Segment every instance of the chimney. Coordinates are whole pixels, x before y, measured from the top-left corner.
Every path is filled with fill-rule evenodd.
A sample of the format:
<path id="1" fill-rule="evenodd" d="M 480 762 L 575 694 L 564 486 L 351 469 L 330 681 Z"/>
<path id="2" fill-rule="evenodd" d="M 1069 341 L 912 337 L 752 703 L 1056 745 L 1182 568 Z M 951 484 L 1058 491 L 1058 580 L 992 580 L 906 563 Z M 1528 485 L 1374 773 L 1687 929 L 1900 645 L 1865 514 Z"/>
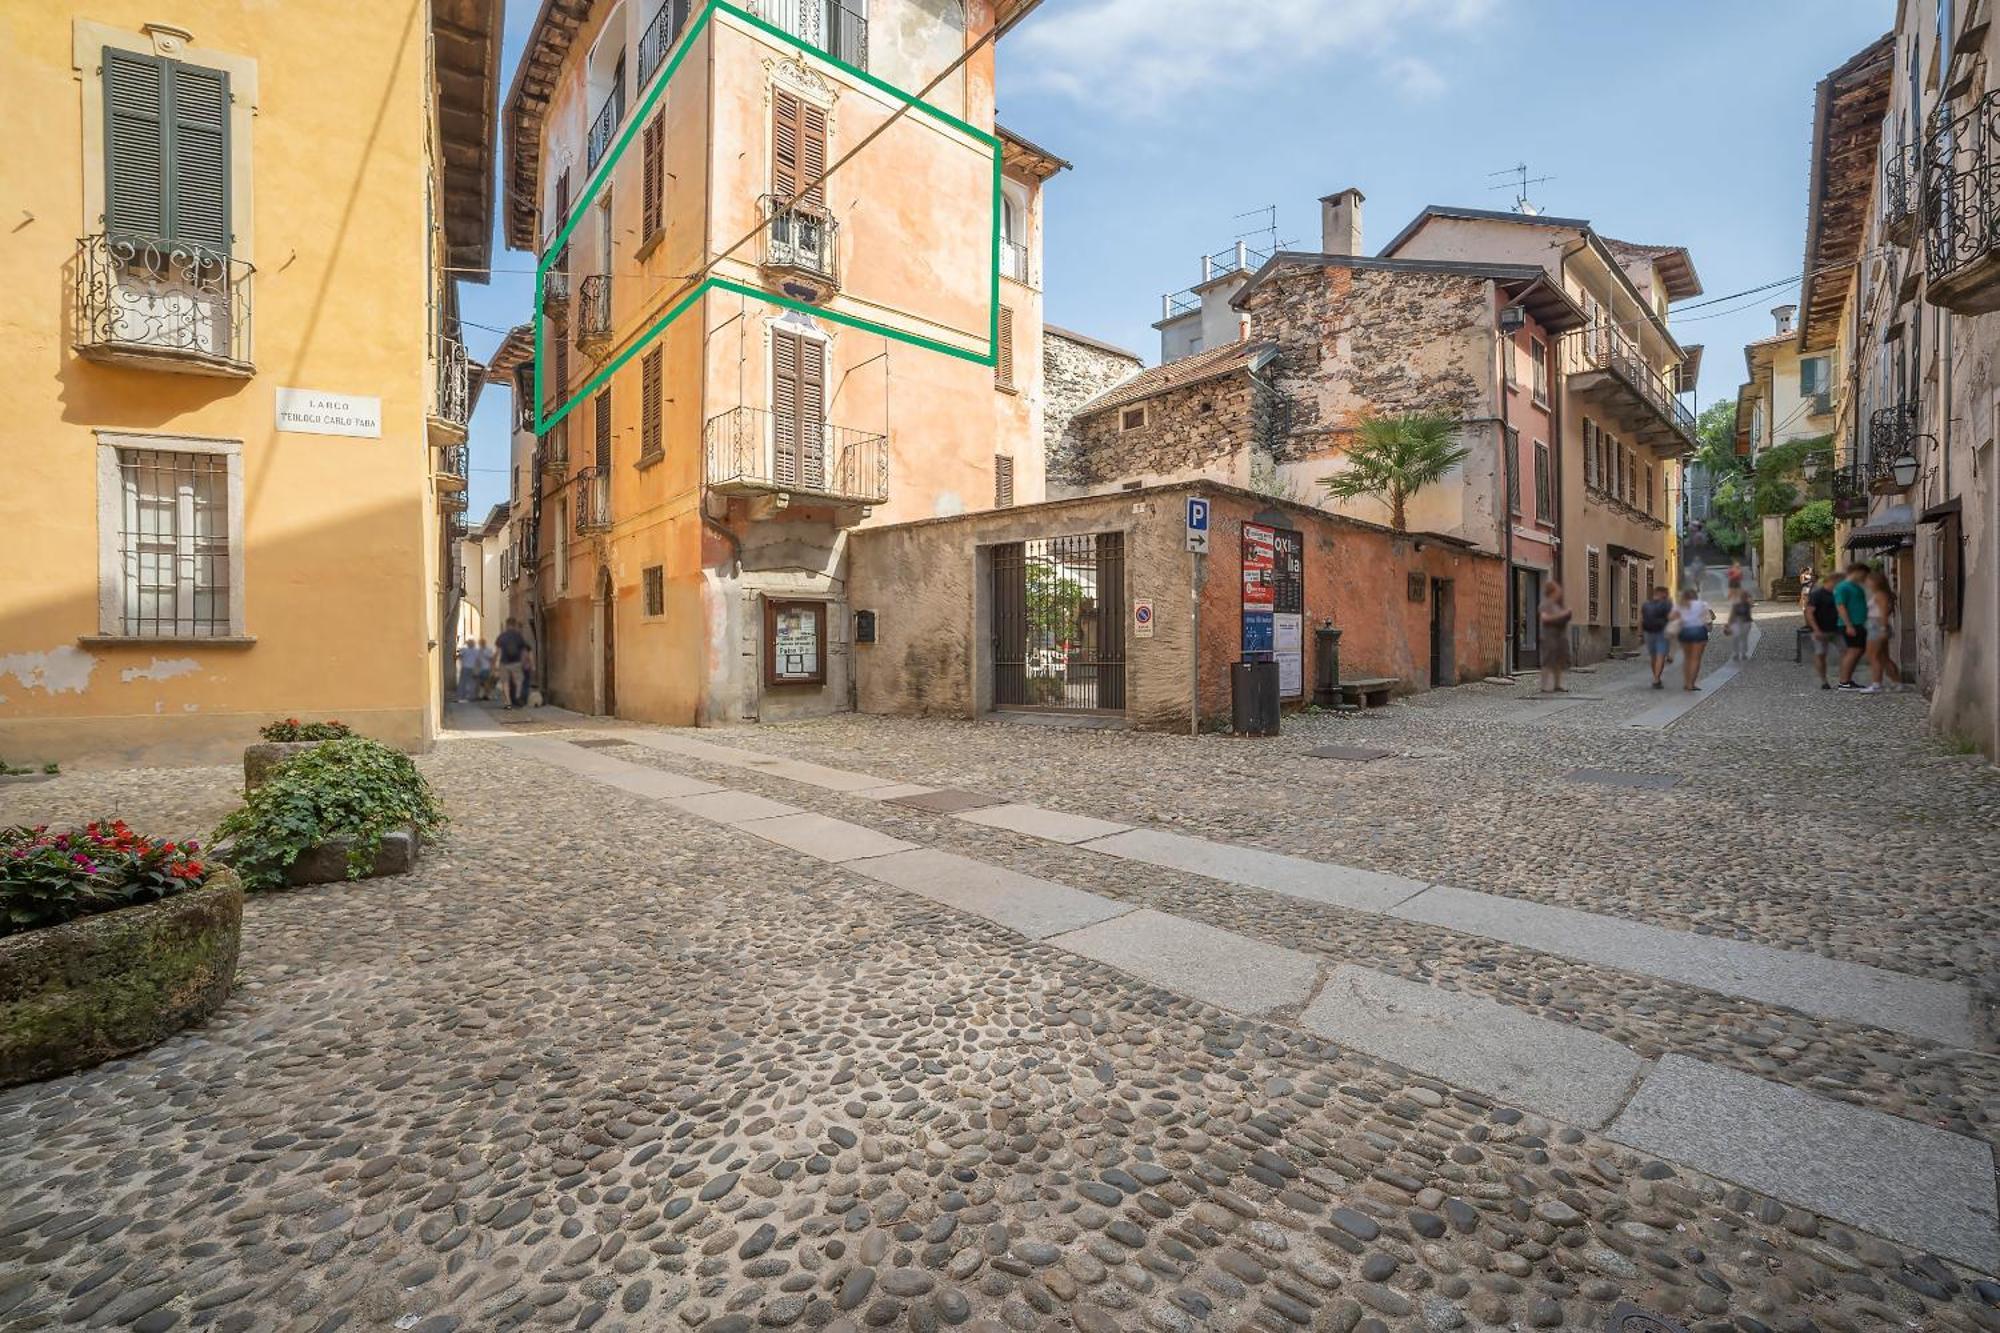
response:
<path id="1" fill-rule="evenodd" d="M 1365 196 L 1357 189 L 1350 187 L 1322 198 L 1322 253 L 1349 255 L 1362 255 L 1362 206 Z"/>
<path id="2" fill-rule="evenodd" d="M 1794 319 L 1797 309 L 1796 305 L 1786 304 L 1772 308 L 1771 312 L 1775 321 L 1775 333 L 1779 335 L 1788 334 L 1794 331 Z"/>

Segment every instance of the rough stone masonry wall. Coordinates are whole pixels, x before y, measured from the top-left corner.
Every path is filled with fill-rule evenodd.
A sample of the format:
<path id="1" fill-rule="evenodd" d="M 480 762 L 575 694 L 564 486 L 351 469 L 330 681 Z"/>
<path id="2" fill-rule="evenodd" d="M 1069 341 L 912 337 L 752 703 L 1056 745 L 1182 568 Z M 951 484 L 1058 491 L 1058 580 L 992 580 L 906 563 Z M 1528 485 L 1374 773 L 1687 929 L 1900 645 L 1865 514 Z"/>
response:
<path id="1" fill-rule="evenodd" d="M 1282 462 L 1326 456 L 1342 448 L 1346 432 L 1364 415 L 1419 410 L 1446 410 L 1469 416 L 1482 414 L 1485 384 L 1480 368 L 1491 347 L 1481 334 L 1491 326 L 1492 300 L 1487 280 L 1457 275 L 1359 269 L 1298 267 L 1277 272 L 1250 295 L 1249 310 L 1255 337 L 1277 343 L 1277 357 L 1266 375 L 1284 398 L 1289 431 L 1277 453 Z"/>
<path id="2" fill-rule="evenodd" d="M 1070 435 L 1076 441 L 1069 476 L 1072 485 L 1087 487 L 1125 480 L 1155 481 L 1199 476 L 1226 481 L 1240 479 L 1248 465 L 1244 456 L 1254 441 L 1254 385 L 1246 372 L 1240 372 L 1166 391 L 1146 400 L 1148 424 L 1132 430 L 1121 430 L 1121 410 L 1111 408 L 1074 421 Z"/>
<path id="3" fill-rule="evenodd" d="M 1139 357 L 1069 338 L 1056 330 L 1045 327 L 1043 345 L 1044 439 L 1049 487 L 1082 484 L 1073 480 L 1080 441 L 1073 425 L 1076 412 L 1085 403 L 1110 388 L 1135 376 L 1144 366 Z"/>

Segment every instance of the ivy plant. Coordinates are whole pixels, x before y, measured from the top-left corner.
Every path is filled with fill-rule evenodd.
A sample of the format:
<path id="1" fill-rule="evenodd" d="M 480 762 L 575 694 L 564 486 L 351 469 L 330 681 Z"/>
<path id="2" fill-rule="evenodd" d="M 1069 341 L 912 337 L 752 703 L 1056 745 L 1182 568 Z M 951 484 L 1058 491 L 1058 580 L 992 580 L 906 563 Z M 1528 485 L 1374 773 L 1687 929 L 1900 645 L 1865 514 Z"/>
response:
<path id="1" fill-rule="evenodd" d="M 362 878 L 372 866 L 384 835 L 408 826 L 427 833 L 446 822 L 433 791 L 407 755 L 368 738 L 352 737 L 325 742 L 279 766 L 216 830 L 215 839 L 229 841 L 227 858 L 250 891 L 283 887 L 289 867 L 305 852 L 335 840 L 347 841 L 347 878 Z"/>

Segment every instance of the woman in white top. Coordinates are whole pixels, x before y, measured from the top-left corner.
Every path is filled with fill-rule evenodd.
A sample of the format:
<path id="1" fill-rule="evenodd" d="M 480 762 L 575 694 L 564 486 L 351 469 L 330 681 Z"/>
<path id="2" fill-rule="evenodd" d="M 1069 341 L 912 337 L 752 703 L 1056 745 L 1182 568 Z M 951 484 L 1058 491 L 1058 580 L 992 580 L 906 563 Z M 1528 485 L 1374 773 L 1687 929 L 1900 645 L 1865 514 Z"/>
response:
<path id="1" fill-rule="evenodd" d="M 1701 665 L 1709 637 L 1709 627 L 1714 618 L 1714 611 L 1699 597 L 1691 586 L 1683 590 L 1672 622 L 1682 650 L 1684 691 L 1697 691 Z"/>

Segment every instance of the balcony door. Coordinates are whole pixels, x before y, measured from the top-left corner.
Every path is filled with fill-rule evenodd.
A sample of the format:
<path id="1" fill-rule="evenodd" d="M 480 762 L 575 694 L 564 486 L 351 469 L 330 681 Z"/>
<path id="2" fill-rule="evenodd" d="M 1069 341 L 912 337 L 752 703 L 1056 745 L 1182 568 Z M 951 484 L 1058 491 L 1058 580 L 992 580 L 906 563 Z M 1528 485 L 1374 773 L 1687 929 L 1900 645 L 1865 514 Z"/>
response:
<path id="1" fill-rule="evenodd" d="M 775 485 L 810 491 L 826 490 L 826 341 L 810 332 L 778 326 L 771 329 L 771 418 L 772 478 Z"/>

